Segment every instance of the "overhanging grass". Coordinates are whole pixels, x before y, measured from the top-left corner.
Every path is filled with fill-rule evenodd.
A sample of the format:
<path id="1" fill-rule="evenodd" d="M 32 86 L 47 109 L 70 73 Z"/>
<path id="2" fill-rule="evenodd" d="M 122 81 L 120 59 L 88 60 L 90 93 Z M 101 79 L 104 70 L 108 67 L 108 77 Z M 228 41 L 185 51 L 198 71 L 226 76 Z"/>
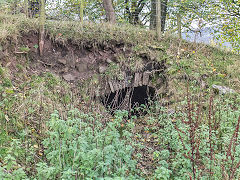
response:
<path id="1" fill-rule="evenodd" d="M 169 65 L 168 74 L 172 77 L 176 76 L 177 77 L 187 75 L 199 78 L 205 75 L 208 79 L 207 81 L 213 84 L 215 83 L 230 86 L 237 90 L 240 86 L 240 79 L 239 81 L 240 73 L 240 56 L 233 53 L 224 51 L 207 45 L 190 43 L 183 40 L 181 41 L 172 36 L 165 36 L 158 42 L 155 36 L 155 32 L 141 28 L 128 25 L 116 25 L 114 26 L 107 23 L 98 24 L 85 22 L 84 24 L 74 21 L 57 21 L 47 20 L 46 25 L 46 32 L 53 42 L 56 41 L 59 43 L 66 44 L 70 42 L 77 45 L 82 46 L 89 43 L 96 44 L 111 44 L 111 41 L 120 42 L 130 46 L 135 54 L 142 53 L 146 53 L 154 57 L 158 60 L 166 60 Z M 0 44 L 7 44 L 7 41 L 16 42 L 19 37 L 28 32 L 38 32 L 38 19 L 32 19 L 26 18 L 24 14 L 12 15 L 0 14 Z"/>
<path id="2" fill-rule="evenodd" d="M 71 39 L 73 42 L 78 43 L 94 41 L 101 43 L 105 41 L 114 40 L 118 41 L 122 41 L 126 43 L 145 43 L 155 41 L 155 36 L 154 32 L 141 28 L 137 28 L 129 25 L 113 26 L 107 23 L 99 24 L 90 23 L 86 22 L 83 24 L 73 21 L 58 21 L 46 20 L 46 27 L 47 33 L 52 39 L 57 40 L 62 39 L 60 40 L 65 41 Z M 0 19 L 1 27 L 0 32 L 2 32 L 0 37 L 0 41 L 6 40 L 8 38 L 13 38 L 20 35 L 24 32 L 34 31 L 38 31 L 38 19 L 32 19 L 26 18 L 26 16 L 22 14 L 17 16 L 11 15 L 0 14 Z"/>

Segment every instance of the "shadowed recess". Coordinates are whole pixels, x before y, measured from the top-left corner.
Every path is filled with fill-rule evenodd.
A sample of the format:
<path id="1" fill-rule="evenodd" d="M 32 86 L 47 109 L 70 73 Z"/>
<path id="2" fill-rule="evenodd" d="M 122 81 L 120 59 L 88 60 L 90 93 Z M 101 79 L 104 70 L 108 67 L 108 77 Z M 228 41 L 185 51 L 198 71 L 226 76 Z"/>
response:
<path id="1" fill-rule="evenodd" d="M 132 88 L 126 88 L 113 92 L 106 94 L 105 95 L 101 97 L 101 101 L 106 108 L 112 115 L 117 110 L 128 110 L 131 114 L 132 115 L 140 116 L 141 115 L 146 115 L 146 111 L 142 108 L 138 108 L 141 107 L 148 107 L 149 103 L 155 99 L 156 91 L 155 93 L 155 88 L 145 85 L 144 86 L 140 86 Z"/>

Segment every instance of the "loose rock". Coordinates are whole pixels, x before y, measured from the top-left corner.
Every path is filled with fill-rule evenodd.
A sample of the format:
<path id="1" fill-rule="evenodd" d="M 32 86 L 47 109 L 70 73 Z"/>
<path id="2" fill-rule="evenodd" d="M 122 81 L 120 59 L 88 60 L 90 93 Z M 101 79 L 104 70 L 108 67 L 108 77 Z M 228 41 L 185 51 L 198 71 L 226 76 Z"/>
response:
<path id="1" fill-rule="evenodd" d="M 79 72 L 84 72 L 88 70 L 88 68 L 87 64 L 83 63 L 79 63 L 75 65 L 77 66 L 76 67 Z"/>
<path id="2" fill-rule="evenodd" d="M 226 94 L 231 93 L 235 93 L 235 91 L 234 90 L 224 86 L 214 85 L 212 85 L 212 88 L 220 94 Z"/>
<path id="3" fill-rule="evenodd" d="M 65 59 L 58 59 L 58 62 L 64 65 L 66 65 L 66 63 L 67 63 Z"/>
<path id="4" fill-rule="evenodd" d="M 107 70 L 107 66 L 99 66 L 99 73 L 103 73 Z"/>
<path id="5" fill-rule="evenodd" d="M 67 81 L 74 81 L 75 79 L 75 77 L 74 76 L 70 74 L 65 74 L 67 75 L 63 75 L 63 78 Z"/>
<path id="6" fill-rule="evenodd" d="M 169 114 L 167 115 L 171 115 L 175 114 L 175 110 L 173 109 L 168 109 L 167 113 Z"/>
<path id="7" fill-rule="evenodd" d="M 108 62 L 109 64 L 113 62 L 111 59 L 107 58 L 106 60 L 107 64 Z"/>

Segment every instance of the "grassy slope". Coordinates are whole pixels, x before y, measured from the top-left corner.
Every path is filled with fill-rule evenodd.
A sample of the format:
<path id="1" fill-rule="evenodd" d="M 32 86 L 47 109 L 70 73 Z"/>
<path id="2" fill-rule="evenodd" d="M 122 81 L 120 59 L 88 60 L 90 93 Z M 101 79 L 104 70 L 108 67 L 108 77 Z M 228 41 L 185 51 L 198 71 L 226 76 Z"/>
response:
<path id="1" fill-rule="evenodd" d="M 82 45 L 86 43 L 94 43 L 98 44 L 107 43 L 113 40 L 132 45 L 133 49 L 137 53 L 147 52 L 148 54 L 152 54 L 158 58 L 158 60 L 167 59 L 170 66 L 169 71 L 170 75 L 176 75 L 183 72 L 196 77 L 204 75 L 211 78 L 215 83 L 222 84 L 233 87 L 237 90 L 240 83 L 238 77 L 240 76 L 239 63 L 240 59 L 239 56 L 229 52 L 225 52 L 213 47 L 202 44 L 195 44 L 177 40 L 176 38 L 169 36 L 164 36 L 160 42 L 156 40 L 154 32 L 143 29 L 125 25 L 117 26 L 112 26 L 108 24 L 100 25 L 99 24 L 85 23 L 82 27 L 80 23 L 72 22 L 63 22 L 47 21 L 46 28 L 47 33 L 52 40 L 64 43 L 68 40 L 75 44 Z M 13 16 L 0 15 L 0 24 L 1 22 L 0 31 L 1 31 L 0 40 L 4 45 L 7 39 L 11 39 L 11 43 L 16 43 L 17 38 L 23 34 L 32 31 L 38 32 L 38 22 L 35 18 L 30 20 L 21 15 L 17 17 Z M 160 48 L 163 51 L 159 51 Z"/>
<path id="2" fill-rule="evenodd" d="M 12 140 L 21 136 L 18 132 L 24 129 L 31 137 L 29 146 L 32 146 L 44 138 L 46 129 L 46 122 L 54 110 L 58 110 L 64 118 L 66 111 L 74 107 L 76 108 L 81 105 L 82 110 L 87 111 L 76 90 L 72 91 L 68 84 L 57 77 L 48 73 L 41 76 L 37 76 L 33 73 L 29 73 L 28 68 L 29 63 L 25 58 L 9 54 L 4 48 L 9 47 L 10 49 L 19 48 L 18 38 L 24 33 L 32 31 L 37 32 L 39 22 L 35 19 L 28 20 L 23 16 L 12 16 L 0 14 L 0 57 L 4 50 L 4 57 L 0 62 L 0 121 L 1 125 L 0 142 L 0 162 L 2 162 L 6 154 L 9 149 L 9 145 Z M 183 41 L 179 42 L 176 38 L 169 36 L 163 37 L 159 43 L 156 39 L 154 32 L 130 26 L 112 26 L 108 24 L 100 25 L 98 24 L 86 23 L 82 26 L 75 22 L 59 22 L 51 21 L 46 24 L 47 33 L 52 40 L 60 42 L 63 44 L 68 40 L 80 45 L 91 42 L 96 44 L 107 43 L 113 40 L 119 41 L 132 46 L 133 50 L 137 53 L 144 52 L 155 55 L 159 60 L 166 59 L 168 64 L 169 84 L 171 91 L 174 92 L 174 98 L 186 95 L 186 85 L 188 81 L 184 80 L 186 76 L 191 79 L 190 84 L 195 88 L 191 88 L 192 93 L 197 93 L 201 91 L 198 81 L 203 77 L 207 77 L 203 80 L 209 85 L 214 84 L 225 85 L 234 89 L 239 92 L 240 86 L 240 56 L 205 45 L 201 44 L 194 44 Z M 15 63 L 15 69 L 11 68 L 10 61 Z M 36 150 L 36 154 L 41 156 L 40 151 Z M 209 92 L 211 88 L 207 88 L 203 90 Z"/>

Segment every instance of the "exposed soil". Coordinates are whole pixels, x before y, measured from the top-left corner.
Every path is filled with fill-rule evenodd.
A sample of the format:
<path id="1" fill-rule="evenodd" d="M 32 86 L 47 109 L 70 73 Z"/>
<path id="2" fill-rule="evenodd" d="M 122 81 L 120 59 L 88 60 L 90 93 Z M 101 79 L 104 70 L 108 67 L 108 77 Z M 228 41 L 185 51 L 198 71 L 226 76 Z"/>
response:
<path id="1" fill-rule="evenodd" d="M 94 42 L 87 44 L 82 45 L 82 47 L 72 44 L 72 42 L 64 42 L 64 45 L 60 43 L 53 42 L 47 37 L 44 46 L 44 56 L 40 58 L 36 45 L 38 45 L 38 34 L 32 33 L 23 36 L 21 41 L 23 45 L 30 47 L 30 57 L 33 61 L 37 69 L 42 70 L 50 71 L 61 76 L 66 80 L 71 82 L 86 79 L 90 77 L 94 74 L 99 72 L 99 67 L 103 66 L 107 66 L 108 63 L 117 61 L 116 55 L 123 52 L 124 45 L 120 43 L 114 42 L 109 42 L 109 44 L 105 46 L 99 46 L 95 47 Z M 129 52 L 125 52 L 126 54 Z"/>
<path id="2" fill-rule="evenodd" d="M 141 64 L 138 69 L 137 62 L 134 66 L 135 70 L 128 64 L 132 64 L 132 57 L 136 55 L 130 44 L 126 44 L 112 40 L 112 41 L 101 44 L 94 42 L 85 43 L 80 46 L 75 44 L 70 40 L 67 42 L 62 42 L 60 37 L 53 42 L 47 36 L 45 41 L 43 55 L 42 57 L 39 56 L 38 49 L 38 34 L 33 32 L 23 35 L 19 42 L 18 47 L 28 47 L 30 50 L 26 56 L 29 56 L 31 68 L 34 72 L 46 72 L 48 71 L 58 75 L 69 82 L 75 83 L 89 79 L 94 75 L 98 75 L 101 90 L 107 93 L 117 91 L 126 87 L 136 87 L 143 84 L 142 80 L 144 72 L 149 72 L 151 73 L 144 85 L 148 85 L 153 77 L 157 74 L 161 74 L 161 79 L 158 83 L 162 84 L 166 79 L 164 73 L 166 69 L 165 62 L 159 62 L 155 59 L 146 53 L 138 54 Z M 113 69 L 109 75 L 114 77 L 109 78 L 105 73 L 108 71 L 111 65 L 116 65 L 120 69 Z M 109 83 L 109 79 L 115 80 L 112 84 L 113 88 Z M 123 74 L 122 80 L 119 80 L 119 73 Z M 104 79 L 100 74 L 105 74 Z"/>

